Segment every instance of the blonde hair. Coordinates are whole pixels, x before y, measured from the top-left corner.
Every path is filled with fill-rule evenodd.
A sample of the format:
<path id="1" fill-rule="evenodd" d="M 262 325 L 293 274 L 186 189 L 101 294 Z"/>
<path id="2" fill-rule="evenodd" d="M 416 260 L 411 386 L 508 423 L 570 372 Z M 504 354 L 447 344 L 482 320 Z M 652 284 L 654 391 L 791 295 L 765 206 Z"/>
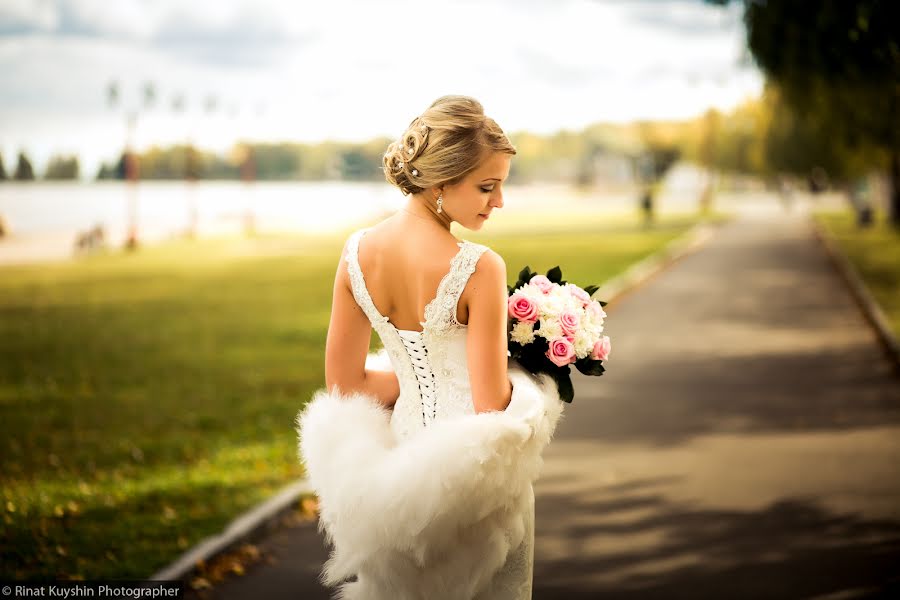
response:
<path id="1" fill-rule="evenodd" d="M 386 180 L 400 189 L 405 195 L 418 193 L 432 186 L 456 183 L 477 167 L 488 152 L 500 152 L 515 155 L 516 149 L 495 121 L 485 115 L 481 103 L 471 97 L 456 95 L 448 95 L 437 99 L 424 113 L 414 119 L 399 140 L 390 144 L 383 156 L 383 169 Z"/>

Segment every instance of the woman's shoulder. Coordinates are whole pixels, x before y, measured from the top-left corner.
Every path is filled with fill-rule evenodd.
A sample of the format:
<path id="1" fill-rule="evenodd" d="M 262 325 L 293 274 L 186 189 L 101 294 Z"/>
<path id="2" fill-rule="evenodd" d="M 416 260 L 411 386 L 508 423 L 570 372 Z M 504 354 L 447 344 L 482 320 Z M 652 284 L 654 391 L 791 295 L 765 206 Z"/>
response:
<path id="1" fill-rule="evenodd" d="M 474 272 L 471 277 L 489 279 L 506 279 L 506 266 L 505 261 L 502 256 L 487 245 L 471 242 L 464 240 L 460 243 L 468 246 L 472 249 L 474 256 Z"/>

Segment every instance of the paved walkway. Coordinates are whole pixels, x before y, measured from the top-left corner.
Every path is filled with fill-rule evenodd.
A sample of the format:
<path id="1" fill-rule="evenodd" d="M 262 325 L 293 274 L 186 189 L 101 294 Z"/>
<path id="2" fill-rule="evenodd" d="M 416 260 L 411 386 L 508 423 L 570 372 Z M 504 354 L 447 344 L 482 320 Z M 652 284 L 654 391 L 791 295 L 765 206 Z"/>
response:
<path id="1" fill-rule="evenodd" d="M 599 378 L 578 377 L 574 404 L 569 406 L 545 455 L 544 473 L 536 485 L 535 599 L 656 598 L 849 598 L 887 595 L 888 579 L 896 593 L 900 587 L 900 385 L 880 353 L 875 336 L 811 234 L 805 215 L 764 212 L 748 213 L 726 226 L 703 248 L 608 307 L 607 331 L 614 341 L 608 372 Z M 327 554 L 313 524 L 278 532 L 260 545 L 272 561 L 218 587 L 210 597 L 225 599 L 329 598 L 314 579 Z"/>

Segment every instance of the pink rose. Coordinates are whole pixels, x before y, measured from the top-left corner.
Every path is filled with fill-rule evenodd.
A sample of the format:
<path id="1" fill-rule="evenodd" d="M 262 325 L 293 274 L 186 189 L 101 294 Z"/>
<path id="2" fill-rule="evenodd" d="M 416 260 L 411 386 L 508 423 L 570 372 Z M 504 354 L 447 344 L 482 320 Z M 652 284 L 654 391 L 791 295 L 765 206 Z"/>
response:
<path id="1" fill-rule="evenodd" d="M 550 341 L 546 356 L 557 366 L 562 367 L 574 362 L 576 358 L 574 346 L 567 338 L 556 338 Z"/>
<path id="2" fill-rule="evenodd" d="M 544 295 L 549 294 L 552 290 L 554 285 L 546 276 L 540 275 L 536 275 L 531 278 L 532 279 L 528 282 L 538 288 Z"/>
<path id="3" fill-rule="evenodd" d="M 574 297 L 580 301 L 583 307 L 588 306 L 592 301 L 590 297 L 586 291 L 576 285 L 567 282 L 566 287 L 573 297 Z"/>
<path id="4" fill-rule="evenodd" d="M 537 321 L 539 316 L 538 312 L 538 308 L 535 302 L 520 292 L 517 292 L 508 298 L 508 312 L 509 316 L 523 322 L 533 323 Z"/>
<path id="5" fill-rule="evenodd" d="M 598 301 L 593 301 L 587 307 L 590 312 L 594 318 L 600 320 L 604 319 L 607 315 Z"/>
<path id="6" fill-rule="evenodd" d="M 594 346 L 590 357 L 595 360 L 605 360 L 608 358 L 611 348 L 609 336 L 603 336 Z"/>
<path id="7" fill-rule="evenodd" d="M 563 333 L 565 337 L 574 336 L 577 331 L 580 321 L 579 317 L 577 314 L 570 312 L 564 312 L 559 315 L 559 320 Z"/>

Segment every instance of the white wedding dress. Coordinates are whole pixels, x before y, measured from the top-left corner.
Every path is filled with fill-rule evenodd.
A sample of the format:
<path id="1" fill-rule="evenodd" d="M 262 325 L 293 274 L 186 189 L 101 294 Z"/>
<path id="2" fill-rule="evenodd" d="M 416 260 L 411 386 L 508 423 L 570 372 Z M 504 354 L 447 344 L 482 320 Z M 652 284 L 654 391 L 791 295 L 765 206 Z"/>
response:
<path id="1" fill-rule="evenodd" d="M 476 414 L 472 402 L 466 356 L 467 327 L 456 320 L 458 300 L 486 247 L 463 240 L 432 300 L 426 307 L 422 331 L 399 330 L 373 305 L 359 264 L 357 247 L 365 229 L 353 233 L 347 243 L 346 258 L 353 294 L 385 346 L 381 356 L 369 355 L 368 367 L 381 358 L 381 367 L 395 370 L 401 393 L 392 411 L 368 397 L 320 390 L 298 417 L 299 451 L 320 502 L 320 527 L 335 548 L 322 573 L 325 585 L 340 585 L 337 598 L 440 600 L 444 599 L 511 600 L 531 599 L 532 588 L 534 529 L 534 482 L 541 464 L 540 452 L 550 439 L 563 409 L 553 382 L 544 376 L 538 381 L 513 364 L 509 369 L 514 395 L 507 410 Z"/>

